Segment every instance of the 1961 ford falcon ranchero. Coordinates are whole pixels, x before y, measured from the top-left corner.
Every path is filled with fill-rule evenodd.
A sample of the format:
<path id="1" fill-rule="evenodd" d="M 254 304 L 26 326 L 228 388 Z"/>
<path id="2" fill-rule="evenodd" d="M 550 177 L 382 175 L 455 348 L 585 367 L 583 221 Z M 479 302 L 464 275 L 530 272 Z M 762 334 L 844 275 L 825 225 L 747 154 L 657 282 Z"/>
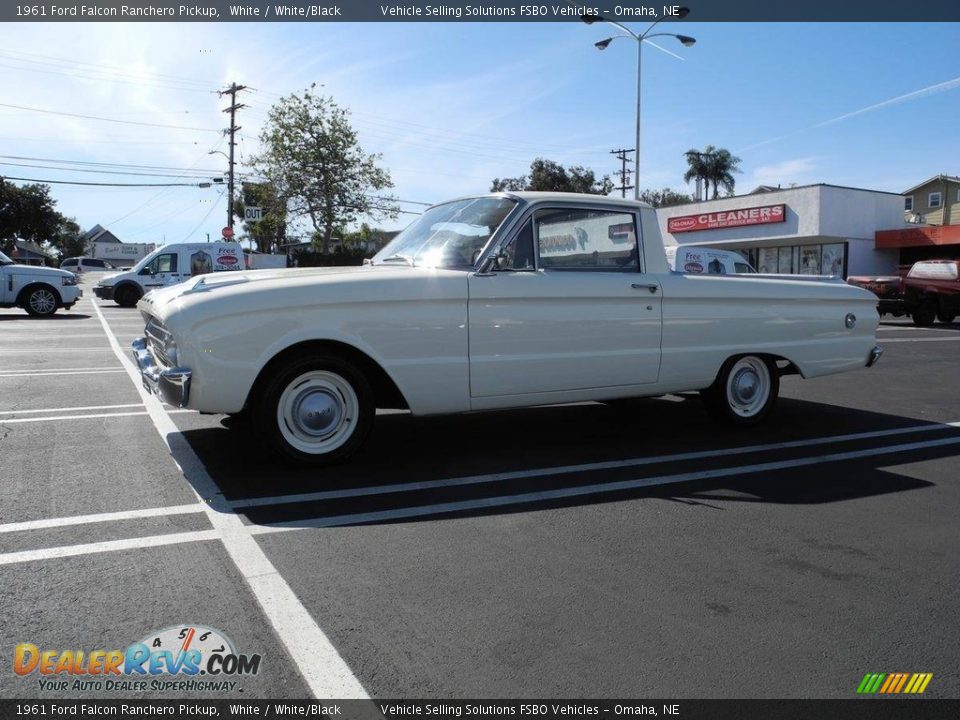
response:
<path id="1" fill-rule="evenodd" d="M 869 367 L 878 359 L 876 297 L 836 278 L 688 275 L 669 271 L 654 210 L 646 204 L 604 197 L 555 193 L 505 193 L 459 199 L 430 208 L 363 267 L 257 271 L 210 276 L 147 294 L 138 305 L 146 321 L 146 337 L 133 343 L 144 384 L 170 404 L 209 413 L 249 414 L 259 435 L 290 461 L 318 464 L 343 459 L 357 451 L 372 427 L 376 408 L 407 408 L 414 414 L 441 414 L 588 400 L 605 401 L 699 389 L 711 414 L 742 426 L 759 422 L 773 409 L 782 374 L 797 373 L 807 378 Z"/>

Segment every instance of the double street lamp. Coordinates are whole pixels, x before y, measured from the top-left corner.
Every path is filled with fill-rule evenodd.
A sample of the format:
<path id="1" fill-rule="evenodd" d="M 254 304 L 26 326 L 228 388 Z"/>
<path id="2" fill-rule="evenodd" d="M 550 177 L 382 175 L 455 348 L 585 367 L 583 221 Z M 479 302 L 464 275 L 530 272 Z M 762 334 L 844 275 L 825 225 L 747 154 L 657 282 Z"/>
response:
<path id="1" fill-rule="evenodd" d="M 663 16 L 650 25 L 642 34 L 638 34 L 619 22 L 608 20 L 598 15 L 590 14 L 583 14 L 580 19 L 587 24 L 602 22 L 617 27 L 623 34 L 616 35 L 594 43 L 598 50 L 605 50 L 615 39 L 629 37 L 637 42 L 637 81 L 636 114 L 635 150 L 634 167 L 634 198 L 639 201 L 640 195 L 639 181 L 641 126 L 641 87 L 642 53 L 643 45 L 646 40 L 658 37 L 673 37 L 686 47 L 694 45 L 696 41 L 693 37 L 671 33 L 651 33 L 655 26 L 668 16 Z M 689 12 L 689 8 L 681 7 L 672 18 L 683 19 Z"/>

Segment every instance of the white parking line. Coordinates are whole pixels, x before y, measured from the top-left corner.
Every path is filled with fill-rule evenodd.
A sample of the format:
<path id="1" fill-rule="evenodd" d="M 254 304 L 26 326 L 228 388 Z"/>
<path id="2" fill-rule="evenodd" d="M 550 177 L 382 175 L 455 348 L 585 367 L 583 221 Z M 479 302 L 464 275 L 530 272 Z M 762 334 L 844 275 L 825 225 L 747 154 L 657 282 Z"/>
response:
<path id="1" fill-rule="evenodd" d="M 5 565 L 98 553 L 180 544 L 184 543 L 220 539 L 220 532 L 216 530 L 204 530 L 188 532 L 100 542 L 80 545 L 62 546 L 0 554 L 0 565 Z"/>
<path id="2" fill-rule="evenodd" d="M 0 415 L 18 414 L 34 414 L 52 412 L 68 412 L 94 410 L 116 409 L 134 407 L 142 407 L 142 403 L 125 404 L 94 406 L 66 407 L 47 409 L 13 410 L 0 411 Z"/>
<path id="3" fill-rule="evenodd" d="M 149 415 L 150 411 L 140 411 L 136 412 L 101 413 L 91 414 L 65 415 L 31 418 L 0 419 L 0 425 L 4 425 L 56 421 L 106 418 L 123 417 L 142 416 Z M 169 414 L 173 414 L 192 413 L 193 411 L 186 409 L 173 409 L 165 411 Z"/>
<path id="4" fill-rule="evenodd" d="M 203 508 L 198 504 L 173 506 L 114 512 L 62 517 L 0 524 L 0 534 L 5 533 L 21 532 L 41 529 L 58 528 L 84 524 L 89 524 L 156 517 L 197 513 L 202 512 Z"/>
<path id="5" fill-rule="evenodd" d="M 495 473 L 446 479 L 315 492 L 292 495 L 242 499 L 229 502 L 230 507 L 237 509 L 345 498 L 446 488 L 537 477 L 635 467 L 654 464 L 660 464 L 804 447 L 894 436 L 903 434 L 929 432 L 960 427 L 960 421 L 946 424 L 928 424 L 883 430 L 747 446 L 591 463 Z"/>
<path id="6" fill-rule="evenodd" d="M 250 587 L 252 593 L 314 696 L 320 698 L 368 699 L 369 695 L 309 612 L 271 562 L 239 516 L 219 512 L 210 507 L 208 500 L 222 505 L 222 493 L 183 435 L 164 410 L 158 400 L 143 389 L 139 374 L 111 331 L 99 307 L 94 304 L 94 309 L 108 335 L 112 350 L 120 361 L 140 395 L 160 436 L 167 445 L 175 463 L 191 484 L 197 499 L 222 541 L 229 556 Z"/>
<path id="7" fill-rule="evenodd" d="M 111 352 L 111 347 L 82 347 L 52 348 L 48 347 L 46 348 L 25 348 L 13 350 L 5 349 L 0 349 L 0 355 L 20 354 L 53 353 L 51 352 L 62 353 L 87 352 Z"/>
<path id="8" fill-rule="evenodd" d="M 104 333 L 70 334 L 63 334 L 54 332 L 46 335 L 36 333 L 30 334 L 29 341 L 35 341 L 69 339 L 94 338 L 105 339 Z M 9 337 L 5 340 L 12 340 Z M 14 338 L 13 341 L 15 341 L 19 338 Z M 26 336 L 23 340 L 27 340 Z"/>
<path id="9" fill-rule="evenodd" d="M 42 376 L 83 375 L 105 374 L 125 372 L 122 368 L 120 369 L 108 369 L 67 371 L 67 370 L 50 371 L 34 370 L 36 371 L 18 373 L 10 372 L 0 372 L 0 379 L 5 378 L 12 378 Z"/>
<path id="10" fill-rule="evenodd" d="M 910 451 L 943 446 L 960 444 L 960 437 L 956 437 L 819 456 L 712 470 L 699 471 L 646 478 L 585 485 L 510 495 L 506 495 L 362 513 L 357 513 L 289 521 L 251 527 L 250 532 L 254 534 L 265 534 L 286 529 L 330 527 L 428 516 L 447 513 L 496 507 L 528 504 L 587 495 L 600 495 L 647 487 L 674 484 L 692 481 L 773 471 Z"/>

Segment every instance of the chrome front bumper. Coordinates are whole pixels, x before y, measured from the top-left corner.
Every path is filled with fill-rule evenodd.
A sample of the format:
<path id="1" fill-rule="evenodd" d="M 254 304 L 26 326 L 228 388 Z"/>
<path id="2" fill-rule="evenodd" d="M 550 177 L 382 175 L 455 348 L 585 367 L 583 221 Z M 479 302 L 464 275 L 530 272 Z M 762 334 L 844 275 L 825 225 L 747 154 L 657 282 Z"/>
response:
<path id="1" fill-rule="evenodd" d="M 178 408 L 185 408 L 189 400 L 189 395 L 192 373 L 188 368 L 178 367 L 162 370 L 156 363 L 147 346 L 146 338 L 139 338 L 132 343 L 132 350 L 134 359 L 140 372 L 144 388 L 153 394 L 157 395 L 166 403 Z"/>
<path id="2" fill-rule="evenodd" d="M 879 359 L 884 352 L 883 348 L 877 345 L 870 351 L 866 365 L 866 367 L 872 367 Z"/>

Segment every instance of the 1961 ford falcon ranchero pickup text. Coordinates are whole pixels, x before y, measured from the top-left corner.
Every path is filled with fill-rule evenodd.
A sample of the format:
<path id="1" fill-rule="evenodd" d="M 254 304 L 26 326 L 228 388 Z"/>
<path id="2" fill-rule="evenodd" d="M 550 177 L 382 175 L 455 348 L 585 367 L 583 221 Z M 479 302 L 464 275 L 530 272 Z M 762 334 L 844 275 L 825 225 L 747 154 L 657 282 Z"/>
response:
<path id="1" fill-rule="evenodd" d="M 137 305 L 146 320 L 146 336 L 133 344 L 145 385 L 172 405 L 210 413 L 248 413 L 257 433 L 290 461 L 318 464 L 343 459 L 357 451 L 372 427 L 376 408 L 406 408 L 415 414 L 440 414 L 590 400 L 603 401 L 699 389 L 711 415 L 745 426 L 762 420 L 774 406 L 782 374 L 796 373 L 809 378 L 871 366 L 881 354 L 874 337 L 878 321 L 875 295 L 835 279 L 682 274 L 669 271 L 654 210 L 646 204 L 604 197 L 556 193 L 505 193 L 459 199 L 430 208 L 363 267 L 225 273 L 149 293 Z"/>

